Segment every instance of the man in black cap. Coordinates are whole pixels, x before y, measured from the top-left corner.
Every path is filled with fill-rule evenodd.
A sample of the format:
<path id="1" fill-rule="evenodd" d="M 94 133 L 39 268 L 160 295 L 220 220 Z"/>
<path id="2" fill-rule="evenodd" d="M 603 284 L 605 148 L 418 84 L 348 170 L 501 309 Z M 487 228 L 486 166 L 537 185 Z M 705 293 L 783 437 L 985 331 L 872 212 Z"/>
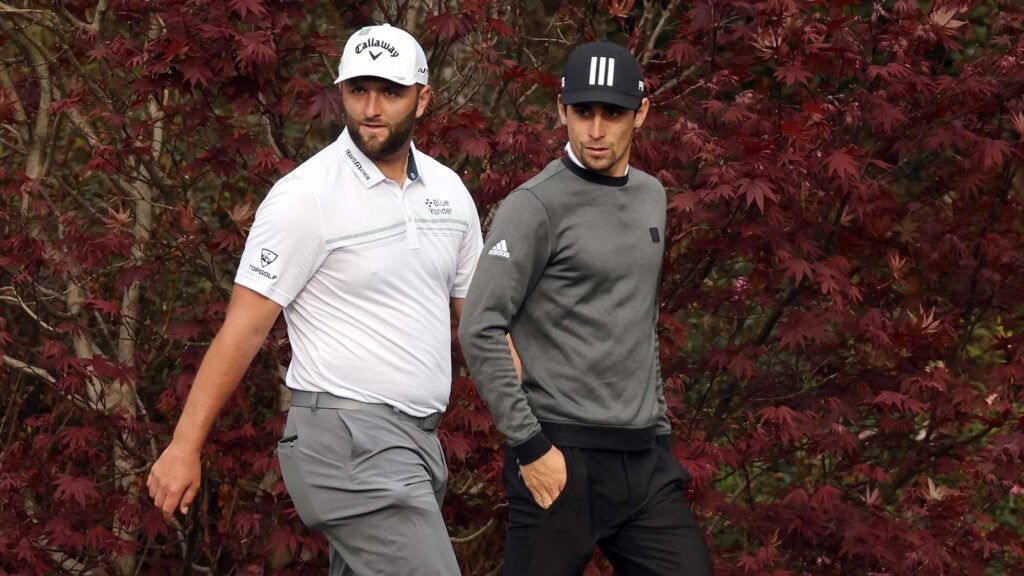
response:
<path id="1" fill-rule="evenodd" d="M 657 179 L 629 165 L 632 133 L 643 125 L 650 106 L 639 65 L 626 48 L 612 42 L 596 42 L 577 47 L 567 62 L 558 109 L 569 138 L 565 154 L 506 197 L 495 216 L 467 297 L 459 333 L 462 347 L 479 390 L 507 440 L 503 476 L 510 512 L 504 571 L 506 575 L 579 575 L 598 545 L 620 575 L 708 575 L 712 569 L 702 534 L 681 494 L 690 476 L 670 452 L 671 433 L 658 361 L 657 294 L 665 235 L 666 195 Z M 516 351 L 521 362 L 521 379 L 515 367 Z"/>

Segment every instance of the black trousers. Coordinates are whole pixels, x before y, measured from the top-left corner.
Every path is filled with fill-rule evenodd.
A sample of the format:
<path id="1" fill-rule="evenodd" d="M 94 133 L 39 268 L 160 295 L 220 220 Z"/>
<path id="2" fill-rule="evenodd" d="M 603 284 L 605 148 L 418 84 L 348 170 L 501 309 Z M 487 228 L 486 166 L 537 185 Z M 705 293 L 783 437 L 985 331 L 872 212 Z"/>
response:
<path id="1" fill-rule="evenodd" d="M 672 455 L 659 447 L 637 452 L 613 451 L 560 447 L 566 459 L 567 481 L 562 493 L 548 509 L 543 509 L 536 503 L 520 476 L 518 464 L 509 450 L 505 452 L 503 478 L 509 504 L 509 519 L 503 576 L 577 576 L 583 573 L 597 545 L 619 574 L 625 576 L 708 576 L 712 575 L 710 559 L 701 531 L 681 494 L 690 476 Z"/>

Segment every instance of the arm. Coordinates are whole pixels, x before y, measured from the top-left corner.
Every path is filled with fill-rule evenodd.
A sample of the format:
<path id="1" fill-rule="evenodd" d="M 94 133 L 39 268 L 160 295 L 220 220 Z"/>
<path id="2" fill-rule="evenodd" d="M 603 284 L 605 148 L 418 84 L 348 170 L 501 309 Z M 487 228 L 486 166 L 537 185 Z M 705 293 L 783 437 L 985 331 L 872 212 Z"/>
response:
<path id="1" fill-rule="evenodd" d="M 200 485 L 200 454 L 214 421 L 237 386 L 281 311 L 280 305 L 250 289 L 236 284 L 231 297 L 225 321 L 203 359 L 170 444 L 152 467 L 147 483 L 149 493 L 157 507 L 169 518 L 177 507 L 183 513 L 187 513 Z"/>
<path id="2" fill-rule="evenodd" d="M 566 474 L 564 458 L 545 436 L 528 402 L 521 383 L 522 374 L 518 356 L 509 333 L 513 320 L 529 293 L 542 276 L 551 254 L 550 234 L 547 210 L 530 191 L 520 190 L 511 194 L 502 204 L 494 218 L 484 249 L 501 244 L 501 248 L 488 251 L 481 256 L 465 305 L 465 311 L 459 332 L 463 350 L 479 392 L 491 411 L 497 427 L 508 439 L 509 447 L 516 455 L 525 482 L 539 505 L 547 507 L 564 488 Z"/>

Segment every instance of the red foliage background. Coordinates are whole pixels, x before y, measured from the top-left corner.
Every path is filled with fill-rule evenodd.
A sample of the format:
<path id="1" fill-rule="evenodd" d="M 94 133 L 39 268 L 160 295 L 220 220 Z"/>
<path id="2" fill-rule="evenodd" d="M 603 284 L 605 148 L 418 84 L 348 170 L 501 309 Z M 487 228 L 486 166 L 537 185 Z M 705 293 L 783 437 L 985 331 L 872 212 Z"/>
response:
<path id="1" fill-rule="evenodd" d="M 340 129 L 338 94 L 330 84 L 341 44 L 351 31 L 374 20 L 403 25 L 422 39 L 431 61 L 435 100 L 416 144 L 463 174 L 486 222 L 496 202 L 560 151 L 564 137 L 553 108 L 561 65 L 574 44 L 605 36 L 627 43 L 644 63 L 654 107 L 635 145 L 635 163 L 663 180 L 670 194 L 670 231 L 662 291 L 661 350 L 678 455 L 694 476 L 690 497 L 705 527 L 718 574 L 1021 574 L 1024 425 L 1024 241 L 1024 6 L 1013 0 L 758 1 L 594 0 L 583 3 L 414 0 L 363 2 L 73 0 L 0 3 L 0 359 L 0 389 L 8 400 L 0 422 L 0 574 L 296 574 L 322 569 L 326 562 L 324 541 L 301 527 L 281 483 L 273 449 L 282 425 L 282 369 L 289 353 L 283 326 L 277 327 L 207 444 L 203 491 L 191 514 L 167 526 L 145 497 L 144 474 L 169 435 L 203 352 L 222 319 L 227 292 L 255 207 L 273 181 L 334 138 Z M 504 522 L 497 465 L 501 442 L 462 367 L 442 433 L 452 473 L 445 513 L 465 574 L 490 574 L 499 568 Z M 608 572 L 599 559 L 588 572 Z"/>

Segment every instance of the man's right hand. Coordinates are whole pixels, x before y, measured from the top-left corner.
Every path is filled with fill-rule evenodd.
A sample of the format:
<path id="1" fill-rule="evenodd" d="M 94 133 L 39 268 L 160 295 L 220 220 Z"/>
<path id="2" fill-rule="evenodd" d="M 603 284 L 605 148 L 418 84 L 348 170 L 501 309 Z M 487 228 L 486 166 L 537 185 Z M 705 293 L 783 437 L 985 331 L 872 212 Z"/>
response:
<path id="1" fill-rule="evenodd" d="M 155 506 L 162 511 L 165 518 L 169 521 L 173 516 L 177 507 L 183 514 L 187 514 L 200 486 L 201 478 L 201 467 L 199 453 L 181 449 L 172 442 L 165 450 L 153 466 L 147 480 L 149 495 L 153 498 Z"/>
<path id="2" fill-rule="evenodd" d="M 526 485 L 538 505 L 545 509 L 549 508 L 565 487 L 567 479 L 567 472 L 565 458 L 561 451 L 553 445 L 550 450 L 538 459 L 528 464 L 520 466 L 521 475 Z"/>

